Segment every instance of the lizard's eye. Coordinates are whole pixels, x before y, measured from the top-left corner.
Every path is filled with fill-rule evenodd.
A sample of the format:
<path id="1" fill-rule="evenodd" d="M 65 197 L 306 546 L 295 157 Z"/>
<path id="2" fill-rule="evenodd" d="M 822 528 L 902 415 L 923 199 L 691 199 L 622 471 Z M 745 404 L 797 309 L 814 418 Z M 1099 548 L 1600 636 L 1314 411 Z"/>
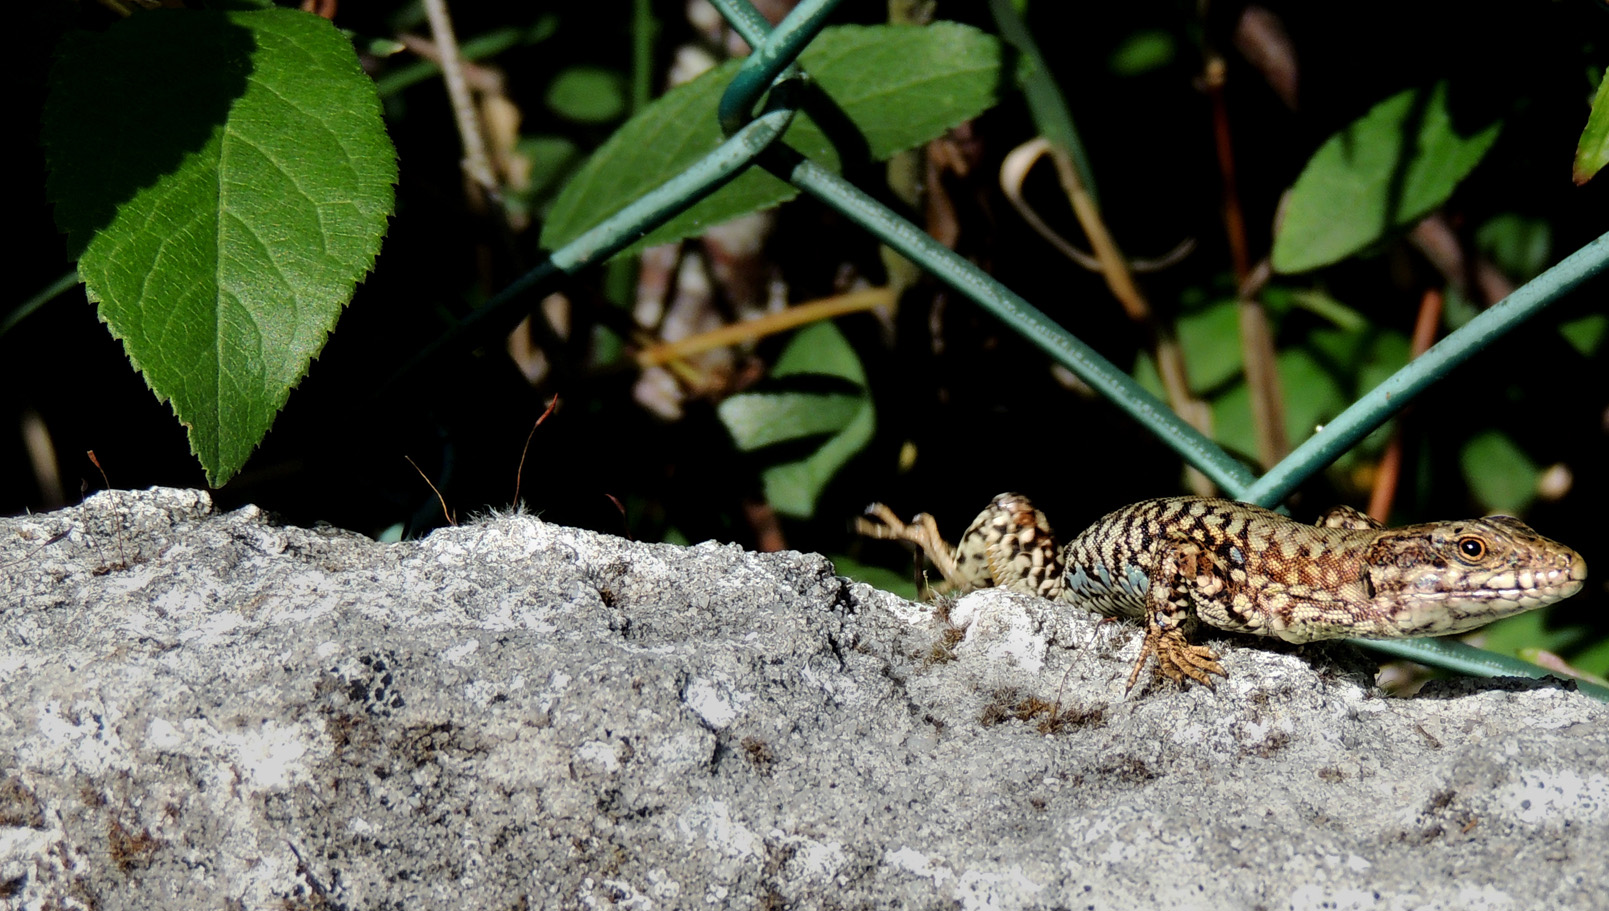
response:
<path id="1" fill-rule="evenodd" d="M 1464 558 L 1471 561 L 1478 561 L 1486 555 L 1487 545 L 1482 539 L 1472 536 L 1466 536 L 1459 539 L 1457 543 L 1459 551 Z"/>

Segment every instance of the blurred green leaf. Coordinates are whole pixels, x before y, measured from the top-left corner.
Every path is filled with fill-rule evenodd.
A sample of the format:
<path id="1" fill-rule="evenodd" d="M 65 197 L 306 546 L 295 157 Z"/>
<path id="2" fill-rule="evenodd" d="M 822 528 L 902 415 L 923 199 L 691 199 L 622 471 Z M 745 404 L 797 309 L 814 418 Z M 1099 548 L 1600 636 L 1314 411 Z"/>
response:
<path id="1" fill-rule="evenodd" d="M 742 64 L 732 60 L 709 71 L 689 83 L 673 88 L 619 128 L 573 175 L 551 207 L 540 239 L 543 247 L 550 250 L 561 247 L 649 191 L 671 179 L 718 146 L 723 138 L 714 114 L 721 95 Z M 628 250 L 694 235 L 732 218 L 784 202 L 797 194 L 797 189 L 762 169 L 751 168 L 709 197 L 686 210 Z M 790 145 L 836 171 L 836 155 L 830 145 L 824 145 L 819 130 L 804 129 L 798 117 L 787 135 Z"/>
<path id="2" fill-rule="evenodd" d="M 1482 628 L 1474 636 L 1481 648 L 1518 657 L 1522 650 L 1539 649 L 1562 655 L 1586 638 L 1588 632 L 1580 626 L 1549 629 L 1546 624 L 1547 609 L 1527 612 L 1502 619 Z"/>
<path id="3" fill-rule="evenodd" d="M 1167 66 L 1174 60 L 1176 53 L 1176 42 L 1172 34 L 1161 30 L 1142 30 L 1132 34 L 1122 41 L 1109 57 L 1109 68 L 1116 74 L 1122 76 L 1135 76 Z"/>
<path id="4" fill-rule="evenodd" d="M 1536 610 L 1505 618 L 1482 628 L 1479 633 L 1481 648 L 1516 655 L 1523 649 L 1539 649 L 1559 654 L 1567 652 L 1586 637 L 1587 631 L 1582 627 L 1577 626 L 1549 629 L 1546 622 L 1548 611 Z"/>
<path id="5" fill-rule="evenodd" d="M 768 502 L 781 514 L 804 518 L 812 516 L 821 491 L 842 466 L 870 440 L 875 430 L 875 414 L 862 366 L 849 343 L 832 323 L 818 323 L 795 334 L 771 373 L 771 380 L 815 376 L 853 383 L 859 390 L 854 394 L 789 389 L 747 392 L 732 396 L 719 405 L 716 412 L 741 450 L 752 451 L 779 443 L 826 435 L 826 439 L 814 452 L 803 458 L 767 467 L 761 474 Z"/>
<path id="6" fill-rule="evenodd" d="M 511 187 L 507 197 L 507 204 L 511 213 L 523 215 L 538 215 L 541 205 L 579 165 L 581 157 L 578 147 L 570 139 L 561 136 L 541 135 L 521 137 L 514 151 L 530 164 L 524 187 Z"/>
<path id="7" fill-rule="evenodd" d="M 545 97 L 546 107 L 559 116 L 581 123 L 595 124 L 613 122 L 624 114 L 627 107 L 625 78 L 620 74 L 604 68 L 589 66 L 572 66 L 561 71 L 549 85 Z"/>
<path id="8" fill-rule="evenodd" d="M 1570 657 L 1572 665 L 1582 670 L 1600 677 L 1609 676 L 1609 637 L 1603 637 L 1582 648 Z"/>
<path id="9" fill-rule="evenodd" d="M 1477 165 L 1498 136 L 1501 124 L 1496 122 L 1468 136 L 1458 133 L 1447 105 L 1447 83 L 1441 82 L 1432 87 L 1407 90 L 1390 97 L 1326 141 L 1312 157 L 1288 194 L 1272 253 L 1273 268 L 1282 273 L 1301 272 L 1337 262 L 1372 245 L 1396 230 L 1408 227 L 1446 200 L 1460 181 Z"/>
<path id="10" fill-rule="evenodd" d="M 1445 332 L 1451 332 L 1461 328 L 1481 312 L 1481 308 L 1456 286 L 1450 285 L 1445 288 L 1442 321 Z"/>
<path id="11" fill-rule="evenodd" d="M 1130 373 L 1138 384 L 1160 400 L 1166 401 L 1166 393 L 1153 360 L 1148 353 L 1142 352 L 1136 356 L 1134 366 Z"/>
<path id="12" fill-rule="evenodd" d="M 1599 350 L 1609 329 L 1609 315 L 1599 313 L 1591 314 L 1566 322 L 1559 327 L 1559 331 L 1570 344 L 1585 357 L 1593 357 Z"/>
<path id="13" fill-rule="evenodd" d="M 1293 304 L 1330 322 L 1341 329 L 1356 331 L 1368 326 L 1367 317 L 1328 294 L 1319 290 L 1296 290 L 1291 295 Z"/>
<path id="14" fill-rule="evenodd" d="M 1243 368 L 1242 348 L 1239 327 L 1239 304 L 1233 300 L 1217 302 L 1201 310 L 1181 315 L 1175 325 L 1182 350 L 1192 391 L 1203 394 L 1219 387 L 1240 374 Z"/>
<path id="15" fill-rule="evenodd" d="M 1238 325 L 1238 303 L 1220 300 L 1188 310 L 1177 318 L 1176 334 L 1184 358 L 1191 391 L 1198 395 L 1208 395 L 1239 375 L 1243 367 Z M 1165 398 L 1165 392 L 1150 353 L 1142 353 L 1137 356 L 1132 374 L 1139 384 L 1160 398 Z"/>
<path id="16" fill-rule="evenodd" d="M 771 377 L 783 377 L 807 374 L 830 376 L 862 386 L 866 383 L 864 368 L 853 348 L 832 323 L 819 323 L 800 331 L 779 356 L 771 372 Z"/>
<path id="17" fill-rule="evenodd" d="M 1478 501 L 1489 511 L 1520 515 L 1535 497 L 1540 469 L 1509 436 L 1497 430 L 1487 430 L 1477 434 L 1464 444 L 1460 454 L 1460 464 L 1467 484 Z"/>
<path id="18" fill-rule="evenodd" d="M 897 572 L 883 567 L 867 565 L 843 555 L 832 555 L 828 558 L 833 562 L 837 574 L 913 601 L 918 600 L 920 595 L 916 585 L 909 574 Z"/>
<path id="19" fill-rule="evenodd" d="M 342 29 L 341 33 L 353 43 L 354 47 L 359 53 L 379 58 L 389 57 L 406 51 L 406 45 L 391 38 L 365 35 L 360 35 L 350 30 Z M 271 2 L 264 7 L 271 6 Z"/>
<path id="20" fill-rule="evenodd" d="M 1589 111 L 1588 119 L 1579 140 L 1573 167 L 1573 178 L 1576 185 L 1584 184 L 1609 163 L 1609 73 L 1600 79 L 1596 95 Z"/>
<path id="21" fill-rule="evenodd" d="M 767 500 L 779 513 L 799 518 L 811 518 L 821 492 L 842 467 L 870 441 L 875 431 L 874 412 L 869 398 L 840 433 L 830 438 L 810 457 L 798 461 L 771 466 L 761 473 Z"/>
<path id="22" fill-rule="evenodd" d="M 839 26 L 826 29 L 802 52 L 800 63 L 860 133 L 872 158 L 878 161 L 941 135 L 945 130 L 995 105 L 1002 58 L 998 40 L 971 27 L 941 21 L 928 27 L 886 26 Z M 556 200 L 540 241 L 550 251 L 564 245 L 646 193 L 672 179 L 723 141 L 716 117 L 717 103 L 742 62 L 730 61 L 667 93 L 624 124 L 586 162 Z M 798 195 L 796 188 L 758 168 L 752 168 L 715 193 L 676 217 L 628 250 L 690 236 L 741 215 L 780 204 Z M 801 113 L 785 136 L 786 143 L 831 171 L 840 169 L 836 150 L 816 124 Z"/>
<path id="23" fill-rule="evenodd" d="M 1377 386 L 1406 365 L 1412 357 L 1411 341 L 1405 333 L 1394 330 L 1369 332 L 1362 360 L 1355 365 L 1356 385 L 1348 392 L 1354 397 L 1359 397 Z"/>
<path id="24" fill-rule="evenodd" d="M 1527 281 L 1544 271 L 1551 263 L 1551 228 L 1545 220 L 1525 217 L 1514 213 L 1503 213 L 1488 220 L 1476 231 L 1476 247 L 1494 262 L 1507 276 L 1518 281 Z"/>
<path id="25" fill-rule="evenodd" d="M 1411 352 L 1410 339 L 1401 331 L 1380 329 L 1365 325 L 1351 331 L 1324 328 L 1313 330 L 1308 337 L 1308 349 L 1317 356 L 1348 398 L 1355 399 L 1374 388 L 1407 363 Z M 1393 431 L 1393 422 L 1387 422 L 1367 435 L 1354 449 L 1337 459 L 1336 466 L 1345 469 L 1361 455 L 1377 453 L 1389 439 Z"/>
<path id="26" fill-rule="evenodd" d="M 831 433 L 843 428 L 857 415 L 866 398 L 861 396 L 793 392 L 762 393 L 741 393 L 728 399 L 719 408 L 720 417 L 740 449 L 748 451 L 799 438 Z"/>
<path id="27" fill-rule="evenodd" d="M 1317 356 L 1323 360 L 1332 373 L 1340 375 L 1354 375 L 1364 359 L 1371 333 L 1366 326 L 1356 329 L 1315 328 L 1307 334 L 1307 347 Z"/>
<path id="28" fill-rule="evenodd" d="M 1286 430 L 1291 446 L 1299 445 L 1316 432 L 1321 425 L 1345 409 L 1352 401 L 1338 379 L 1324 368 L 1305 350 L 1292 350 L 1281 354 L 1277 360 L 1281 386 L 1286 395 Z"/>
<path id="29" fill-rule="evenodd" d="M 1318 425 L 1343 410 L 1348 401 L 1338 381 L 1308 351 L 1290 348 L 1277 354 L 1276 363 L 1285 400 L 1286 433 L 1292 446 L 1297 445 L 1313 434 Z M 1256 453 L 1256 437 L 1251 415 L 1249 390 L 1242 380 L 1212 400 L 1214 438 L 1230 449 L 1243 453 Z"/>

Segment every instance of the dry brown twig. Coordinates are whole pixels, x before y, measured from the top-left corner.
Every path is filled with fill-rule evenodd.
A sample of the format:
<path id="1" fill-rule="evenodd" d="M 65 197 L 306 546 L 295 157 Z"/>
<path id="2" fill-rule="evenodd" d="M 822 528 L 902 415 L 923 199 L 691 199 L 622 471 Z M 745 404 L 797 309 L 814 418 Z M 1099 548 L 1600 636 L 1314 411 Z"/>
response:
<path id="1" fill-rule="evenodd" d="M 530 444 L 538 427 L 554 412 L 559 401 L 558 395 L 554 395 L 543 412 L 535 421 L 529 433 L 522 452 L 517 469 L 513 500 L 513 504 L 518 504 L 523 471 Z"/>
<path id="2" fill-rule="evenodd" d="M 441 492 L 419 467 L 410 456 L 404 455 L 404 457 L 436 495 L 445 517 L 450 525 L 456 527 L 457 523 L 454 515 L 449 509 Z"/>
<path id="3" fill-rule="evenodd" d="M 1050 157 L 1065 194 L 1094 251 L 1096 267 L 1130 319 L 1149 333 L 1151 352 L 1171 408 L 1187 422 L 1210 437 L 1211 415 L 1206 403 L 1191 395 L 1182 352 L 1172 328 L 1159 322 L 1145 297 L 1133 280 L 1134 270 L 1114 242 L 1093 197 L 1087 192 L 1070 157 L 1043 138 L 1036 138 L 1010 152 L 1002 164 L 1000 176 L 1001 187 L 1018 211 L 1048 239 L 1055 236 L 1043 222 L 1022 199 L 1021 187 L 1028 170 L 1043 157 Z M 1196 469 L 1186 471 L 1192 491 L 1206 496 L 1214 490 L 1210 481 Z M 1161 262 L 1171 265 L 1193 248 L 1193 241 L 1187 239 Z M 1070 243 L 1050 241 L 1076 261 L 1085 264 Z"/>

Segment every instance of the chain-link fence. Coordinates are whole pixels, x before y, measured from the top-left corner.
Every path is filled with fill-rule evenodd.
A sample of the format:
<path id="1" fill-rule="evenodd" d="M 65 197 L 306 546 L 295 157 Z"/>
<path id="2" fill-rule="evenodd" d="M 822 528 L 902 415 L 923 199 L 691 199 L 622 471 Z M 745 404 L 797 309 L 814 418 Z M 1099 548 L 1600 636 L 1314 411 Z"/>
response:
<path id="1" fill-rule="evenodd" d="M 1123 371 L 1014 292 L 836 174 L 779 142 L 795 116 L 799 82 L 808 79 L 794 60 L 824 26 L 838 0 L 804 0 L 774 30 L 746 0 L 712 0 L 734 29 L 755 49 L 726 90 L 718 112 L 726 141 L 684 172 L 555 251 L 547 262 L 496 296 L 454 335 L 468 336 L 474 324 L 505 318 L 533 293 L 617 253 L 753 167 L 763 168 L 825 204 L 1004 322 L 1119 407 L 1233 498 L 1266 506 L 1274 505 L 1414 400 L 1427 387 L 1609 265 L 1609 233 L 1597 238 L 1455 331 L 1369 392 L 1259 477 L 1176 414 Z M 1542 675 L 1534 665 L 1448 641 L 1362 642 L 1373 649 L 1465 673 Z M 768 98 L 759 115 L 748 116 L 763 96 Z"/>

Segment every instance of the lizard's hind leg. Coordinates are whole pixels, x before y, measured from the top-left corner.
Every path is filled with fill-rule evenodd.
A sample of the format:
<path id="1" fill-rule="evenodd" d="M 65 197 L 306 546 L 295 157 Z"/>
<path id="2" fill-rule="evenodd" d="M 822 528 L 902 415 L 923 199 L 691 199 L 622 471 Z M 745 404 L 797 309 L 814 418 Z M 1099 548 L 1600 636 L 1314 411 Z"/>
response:
<path id="1" fill-rule="evenodd" d="M 867 508 L 865 517 L 857 519 L 856 530 L 861 534 L 885 540 L 903 540 L 917 545 L 946 580 L 961 593 L 995 586 L 1054 599 L 1063 591 L 1062 566 L 1053 534 L 1043 514 L 1021 495 L 1008 493 L 997 496 L 972 522 L 953 551 L 940 535 L 933 517 L 924 513 L 916 516 L 908 523 L 903 522 L 886 506 L 877 502 Z"/>
<path id="2" fill-rule="evenodd" d="M 1054 600 L 1061 594 L 1063 586 L 1063 568 L 1054 535 L 1043 513 L 1021 494 L 1006 493 L 997 496 L 974 520 L 963 535 L 956 552 L 957 569 L 963 576 L 980 581 L 972 587 L 997 586 Z"/>

